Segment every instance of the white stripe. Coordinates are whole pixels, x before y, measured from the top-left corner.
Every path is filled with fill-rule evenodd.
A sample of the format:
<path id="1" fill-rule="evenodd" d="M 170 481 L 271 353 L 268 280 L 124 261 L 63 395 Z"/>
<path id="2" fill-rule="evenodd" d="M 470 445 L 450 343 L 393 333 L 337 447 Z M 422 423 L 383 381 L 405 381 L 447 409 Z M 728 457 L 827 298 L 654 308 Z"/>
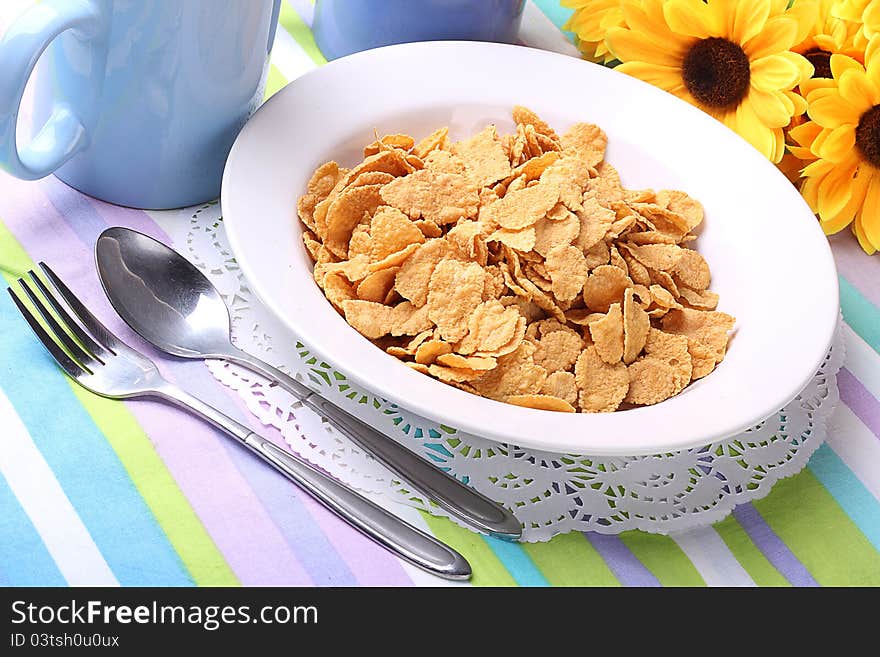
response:
<path id="1" fill-rule="evenodd" d="M 708 586 L 757 586 L 753 580 L 734 556 L 713 527 L 704 527 L 670 535 L 685 553 L 699 572 Z"/>
<path id="2" fill-rule="evenodd" d="M 530 0 L 525 4 L 519 36 L 519 40 L 526 45 L 571 56 L 580 57 L 580 53 L 574 45 L 568 40 L 563 32 Z"/>
<path id="3" fill-rule="evenodd" d="M 71 586 L 119 586 L 118 582 L 83 523 L 10 402 L 0 389 L 0 424 L 4 429 L 3 447 L 0 451 L 0 471 L 37 531 L 63 576 Z"/>
<path id="4" fill-rule="evenodd" d="M 271 55 L 271 63 L 275 65 L 288 82 L 293 80 L 303 74 L 318 67 L 311 58 L 288 32 L 279 24 L 276 34 Z"/>
<path id="5" fill-rule="evenodd" d="M 826 442 L 871 493 L 880 501 L 880 441 L 845 404 L 841 403 L 834 411 L 828 423 Z"/>
<path id="6" fill-rule="evenodd" d="M 846 355 L 844 365 L 865 387 L 875 398 L 880 398 L 880 355 L 845 323 L 842 327 Z"/>
<path id="7" fill-rule="evenodd" d="M 313 0 L 286 0 L 307 26 L 312 26 L 314 15 L 314 7 Z"/>

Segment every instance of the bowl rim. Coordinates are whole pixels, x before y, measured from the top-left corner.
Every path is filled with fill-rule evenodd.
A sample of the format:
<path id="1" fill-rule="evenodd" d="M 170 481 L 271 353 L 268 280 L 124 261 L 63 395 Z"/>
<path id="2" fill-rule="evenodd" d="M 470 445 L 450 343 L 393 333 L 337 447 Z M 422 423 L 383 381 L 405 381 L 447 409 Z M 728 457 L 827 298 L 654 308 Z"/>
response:
<path id="1" fill-rule="evenodd" d="M 230 216 L 246 217 L 249 208 L 240 206 L 233 190 L 250 139 L 270 112 L 313 80 L 344 76 L 356 71 L 365 62 L 395 59 L 441 61 L 449 54 L 467 51 L 474 63 L 487 56 L 544 59 L 547 65 L 592 67 L 592 74 L 618 76 L 651 103 L 670 104 L 705 131 L 710 131 L 730 151 L 738 154 L 759 170 L 784 179 L 781 173 L 741 138 L 698 109 L 657 88 L 613 70 L 553 52 L 502 44 L 444 41 L 393 45 L 343 57 L 300 77 L 265 102 L 242 129 L 231 150 L 224 170 L 221 198 L 226 233 L 241 270 L 261 302 L 310 349 L 319 354 L 358 386 L 425 418 L 478 437 L 546 451 L 607 456 L 633 456 L 696 448 L 740 433 L 783 408 L 808 384 L 824 359 L 837 326 L 838 306 L 836 269 L 831 250 L 818 225 L 803 228 L 803 235 L 813 243 L 811 267 L 823 269 L 835 282 L 827 291 L 827 316 L 817 318 L 815 352 L 801 360 L 798 377 L 789 377 L 792 384 L 734 420 L 709 422 L 712 428 L 675 430 L 674 436 L 663 422 L 663 403 L 610 414 L 569 414 L 525 408 L 473 395 L 411 370 L 364 339 L 341 318 L 321 294 L 326 310 L 315 324 L 327 325 L 321 335 L 284 309 L 284 303 L 273 294 L 246 253 L 246 221 L 229 220 Z M 334 356 L 333 347 L 327 347 L 328 337 L 340 331 L 354 333 L 360 348 L 351 353 L 367 361 L 367 366 L 344 359 L 341 352 Z M 664 440 L 643 441 L 630 438 L 635 431 L 649 429 L 667 436 Z M 444 411 L 442 402 L 455 403 L 456 412 Z M 299 222 L 293 209 L 290 214 L 299 235 Z M 793 185 L 789 191 L 806 207 Z M 614 424 L 632 425 L 626 433 Z M 543 435 L 536 439 L 533 432 L 540 426 Z M 709 386 L 711 375 L 699 383 Z M 509 417 L 499 425 L 498 420 L 501 415 Z M 604 434 L 617 434 L 616 440 Z M 434 387 L 434 395 L 425 392 Z"/>

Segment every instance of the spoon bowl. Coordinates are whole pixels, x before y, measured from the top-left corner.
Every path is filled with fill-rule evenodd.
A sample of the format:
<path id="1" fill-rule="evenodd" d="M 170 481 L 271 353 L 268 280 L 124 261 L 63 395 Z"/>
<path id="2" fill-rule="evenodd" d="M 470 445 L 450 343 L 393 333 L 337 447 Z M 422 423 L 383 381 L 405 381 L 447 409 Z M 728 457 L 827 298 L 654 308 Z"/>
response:
<path id="1" fill-rule="evenodd" d="M 199 359 L 228 356 L 230 352 L 230 337 L 231 325 L 228 310 L 220 294 L 203 273 L 176 252 L 147 235 L 120 227 L 111 227 L 101 234 L 96 243 L 96 262 L 100 278 L 113 307 L 126 323 L 159 349 L 178 357 Z"/>

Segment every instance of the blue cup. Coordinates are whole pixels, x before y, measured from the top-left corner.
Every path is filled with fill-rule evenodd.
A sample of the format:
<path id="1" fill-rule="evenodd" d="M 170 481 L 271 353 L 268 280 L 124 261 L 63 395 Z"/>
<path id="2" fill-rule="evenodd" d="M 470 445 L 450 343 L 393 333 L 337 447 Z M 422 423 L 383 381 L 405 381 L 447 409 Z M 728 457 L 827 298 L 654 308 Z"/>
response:
<path id="1" fill-rule="evenodd" d="M 399 43 L 434 40 L 464 40 L 512 43 L 516 40 L 526 0 L 316 0 L 313 29 L 317 45 L 327 59 L 334 59 L 363 50 Z"/>
<path id="2" fill-rule="evenodd" d="M 0 168 L 29 181 L 52 174 L 86 194 L 117 204 L 146 209 L 164 209 L 196 204 L 218 197 L 225 159 L 241 127 L 261 102 L 281 0 L 42 0 L 13 23 L 0 43 Z M 33 117 L 35 135 L 28 146 L 17 146 L 16 131 L 22 95 L 38 60 Z"/>

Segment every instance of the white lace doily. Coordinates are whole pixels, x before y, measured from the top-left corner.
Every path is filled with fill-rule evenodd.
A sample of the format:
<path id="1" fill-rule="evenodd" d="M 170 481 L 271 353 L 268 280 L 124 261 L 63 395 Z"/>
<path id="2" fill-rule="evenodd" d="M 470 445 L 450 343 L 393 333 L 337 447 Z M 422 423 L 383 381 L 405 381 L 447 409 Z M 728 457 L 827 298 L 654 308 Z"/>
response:
<path id="1" fill-rule="evenodd" d="M 627 457 L 596 457 L 538 452 L 483 439 L 428 421 L 351 384 L 339 371 L 300 342 L 256 300 L 238 268 L 225 237 L 218 205 L 207 205 L 195 210 L 184 210 L 162 223 L 178 250 L 201 268 L 219 289 L 232 312 L 234 338 L 239 347 L 313 384 L 320 393 L 512 510 L 524 525 L 523 541 L 544 541 L 571 530 L 616 533 L 631 529 L 665 534 L 715 522 L 729 514 L 735 505 L 765 496 L 778 479 L 798 473 L 825 438 L 826 419 L 839 399 L 836 378 L 843 359 L 842 343 L 837 340 L 813 380 L 791 403 L 771 417 L 739 435 L 698 449 L 649 456 Z M 284 391 L 242 368 L 213 360 L 208 366 L 215 377 L 238 393 L 259 421 L 277 428 L 294 451 L 358 489 L 387 495 L 390 499 L 445 516 L 439 508 L 429 506 L 387 470 Z"/>

